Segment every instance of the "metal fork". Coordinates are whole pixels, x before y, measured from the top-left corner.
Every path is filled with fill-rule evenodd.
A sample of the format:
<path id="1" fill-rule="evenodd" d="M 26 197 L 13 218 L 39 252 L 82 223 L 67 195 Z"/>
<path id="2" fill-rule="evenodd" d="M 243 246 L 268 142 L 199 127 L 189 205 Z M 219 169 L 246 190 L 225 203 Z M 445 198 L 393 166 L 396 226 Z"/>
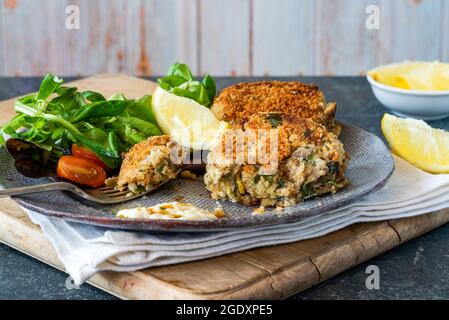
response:
<path id="1" fill-rule="evenodd" d="M 157 187 L 138 193 L 133 193 L 127 188 L 122 191 L 116 189 L 112 186 L 108 186 L 92 189 L 83 189 L 69 182 L 55 182 L 37 185 L 0 190 L 0 198 L 11 196 L 23 195 L 27 194 L 44 192 L 55 191 L 69 191 L 87 200 L 101 204 L 117 204 L 137 198 L 147 194 L 153 191 L 170 180 L 170 178 L 160 183 Z"/>
<path id="2" fill-rule="evenodd" d="M 68 191 L 74 193 L 87 200 L 101 204 L 116 204 L 132 200 L 143 196 L 155 190 L 172 179 L 167 179 L 159 184 L 159 185 L 147 190 L 137 193 L 133 193 L 126 187 L 122 190 L 116 190 L 114 186 L 104 186 L 99 188 L 83 189 L 69 182 L 61 181 L 37 185 L 0 190 L 0 198 L 11 196 L 53 191 Z M 184 170 L 193 170 L 199 172 L 205 169 L 205 163 L 200 164 L 183 164 L 175 173 L 176 176 Z"/>

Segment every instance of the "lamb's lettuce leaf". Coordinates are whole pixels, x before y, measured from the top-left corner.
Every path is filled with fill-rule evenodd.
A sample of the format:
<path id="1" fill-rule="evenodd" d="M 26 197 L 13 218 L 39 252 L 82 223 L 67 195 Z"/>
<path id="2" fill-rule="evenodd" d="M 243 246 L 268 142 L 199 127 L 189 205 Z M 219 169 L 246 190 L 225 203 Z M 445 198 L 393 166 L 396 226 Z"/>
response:
<path id="1" fill-rule="evenodd" d="M 107 100 L 101 93 L 93 91 L 80 92 L 77 88 L 63 86 L 63 80 L 51 74 L 47 74 L 44 78 L 37 93 L 20 98 L 15 103 L 16 116 L 0 129 L 0 144 L 5 144 L 7 136 L 32 142 L 39 147 L 56 155 L 61 156 L 64 150 L 70 150 L 71 144 L 79 144 L 92 150 L 111 168 L 117 168 L 121 162 L 121 154 L 127 151 L 131 146 L 151 136 L 161 134 L 151 110 L 151 96 L 144 96 L 138 99 L 128 99 L 122 94 L 117 94 Z"/>

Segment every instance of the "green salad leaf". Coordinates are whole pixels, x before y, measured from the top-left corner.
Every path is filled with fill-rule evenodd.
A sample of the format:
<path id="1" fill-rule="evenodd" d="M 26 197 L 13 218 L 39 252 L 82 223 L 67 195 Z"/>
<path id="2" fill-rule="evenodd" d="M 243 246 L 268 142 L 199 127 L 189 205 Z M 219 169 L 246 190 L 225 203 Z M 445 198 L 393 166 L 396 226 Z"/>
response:
<path id="1" fill-rule="evenodd" d="M 185 79 L 187 81 L 191 81 L 193 80 L 193 76 L 189 68 L 186 64 L 176 63 L 169 67 L 167 76 L 172 76 L 172 75 L 181 77 Z"/>
<path id="2" fill-rule="evenodd" d="M 72 144 L 78 144 L 90 149 L 98 155 L 109 168 L 118 168 L 121 163 L 121 155 L 134 145 L 152 136 L 161 134 L 151 106 L 152 95 L 145 95 L 137 99 L 127 99 L 123 93 L 117 93 L 106 99 L 101 93 L 93 91 L 80 91 L 75 87 L 65 86 L 63 79 L 49 73 L 43 78 L 38 92 L 18 99 L 15 103 L 16 115 L 7 124 L 0 128 L 0 145 L 4 145 L 9 137 L 28 141 L 49 152 L 51 158 L 56 160 L 71 149 Z M 175 63 L 170 67 L 166 76 L 157 80 L 163 89 L 180 96 L 195 100 L 203 106 L 210 107 L 216 94 L 216 86 L 213 78 L 208 74 L 200 81 L 195 80 L 187 64 Z"/>
<path id="3" fill-rule="evenodd" d="M 122 94 L 116 94 L 107 100 L 102 94 L 92 91 L 81 92 L 75 87 L 63 86 L 63 80 L 51 74 L 47 74 L 44 78 L 37 93 L 20 98 L 15 103 L 16 116 L 0 129 L 0 144 L 5 144 L 7 136 L 28 141 L 53 154 L 55 159 L 71 148 L 71 144 L 79 144 L 94 151 L 105 163 L 109 168 L 119 168 L 121 161 L 121 154 L 135 144 L 152 136 L 162 134 L 151 110 L 151 96 L 144 96 L 138 99 L 128 99 Z M 177 72 L 183 73 L 182 68 Z"/>
<path id="4" fill-rule="evenodd" d="M 36 100 L 45 100 L 55 91 L 63 84 L 63 80 L 51 74 L 47 74 L 44 78 L 42 82 L 39 90 L 36 97 Z"/>
<path id="5" fill-rule="evenodd" d="M 176 63 L 169 68 L 167 76 L 158 79 L 158 83 L 163 89 L 176 95 L 194 100 L 203 106 L 210 107 L 216 94 L 216 87 L 214 79 L 210 75 L 206 75 L 201 82 L 195 80 L 189 68 L 186 64 Z"/>

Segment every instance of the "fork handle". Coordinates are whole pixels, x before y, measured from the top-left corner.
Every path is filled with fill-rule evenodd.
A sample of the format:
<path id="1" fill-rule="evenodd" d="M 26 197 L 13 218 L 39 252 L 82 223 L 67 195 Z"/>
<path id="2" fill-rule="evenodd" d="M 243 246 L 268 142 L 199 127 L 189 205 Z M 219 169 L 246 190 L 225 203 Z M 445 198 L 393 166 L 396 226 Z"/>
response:
<path id="1" fill-rule="evenodd" d="M 42 184 L 38 185 L 22 187 L 12 188 L 0 190 L 0 198 L 11 196 L 23 195 L 28 194 L 34 193 L 45 192 L 60 190 L 72 190 L 74 185 L 64 182 L 54 182 L 52 183 Z"/>

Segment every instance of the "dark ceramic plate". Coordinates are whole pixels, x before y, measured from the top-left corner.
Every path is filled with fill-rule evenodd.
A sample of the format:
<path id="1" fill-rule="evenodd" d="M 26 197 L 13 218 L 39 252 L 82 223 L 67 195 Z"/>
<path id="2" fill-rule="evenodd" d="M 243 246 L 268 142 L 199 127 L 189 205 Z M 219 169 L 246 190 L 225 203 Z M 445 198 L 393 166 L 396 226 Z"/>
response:
<path id="1" fill-rule="evenodd" d="M 211 200 L 201 178 L 195 181 L 181 179 L 175 180 L 164 185 L 158 190 L 142 198 L 116 205 L 99 205 L 79 198 L 69 193 L 61 191 L 20 196 L 14 198 L 21 206 L 40 213 L 86 224 L 90 224 L 122 229 L 185 232 L 198 232 L 224 230 L 262 225 L 278 224 L 290 222 L 314 215 L 321 214 L 348 204 L 384 186 L 394 169 L 394 162 L 390 153 L 380 138 L 359 128 L 343 124 L 340 137 L 351 157 L 347 172 L 347 176 L 351 183 L 334 195 L 327 195 L 310 199 L 305 202 L 279 212 L 267 213 L 253 216 L 254 207 L 249 207 L 227 201 L 219 201 L 226 214 L 226 218 L 208 221 L 155 220 L 115 218 L 114 213 L 121 209 L 142 206 L 150 206 L 163 202 L 171 202 L 181 198 L 183 202 L 188 202 L 205 209 L 212 210 L 217 207 L 217 201 Z M 14 167 L 13 160 L 4 148 L 0 148 L 0 183 L 4 188 L 31 185 L 47 182 L 51 179 L 35 179 L 27 178 L 19 174 Z"/>

